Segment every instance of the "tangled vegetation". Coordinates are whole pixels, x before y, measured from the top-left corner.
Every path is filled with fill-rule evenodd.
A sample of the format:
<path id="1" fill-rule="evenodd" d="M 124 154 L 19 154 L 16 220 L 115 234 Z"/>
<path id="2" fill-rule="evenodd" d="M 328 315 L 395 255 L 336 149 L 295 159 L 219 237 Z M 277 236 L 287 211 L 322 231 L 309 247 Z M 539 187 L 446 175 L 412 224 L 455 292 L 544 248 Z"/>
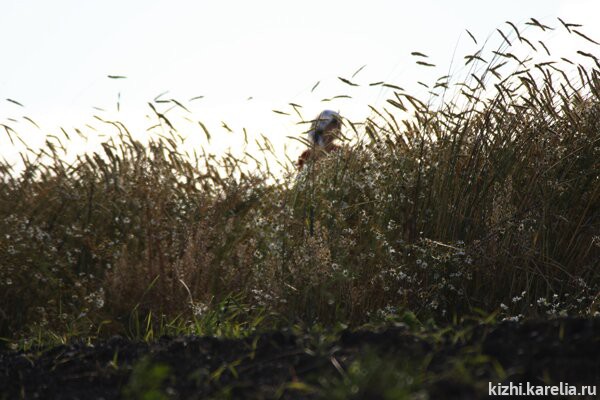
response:
<path id="1" fill-rule="evenodd" d="M 164 134 L 144 144 L 134 140 L 123 124 L 106 120 L 107 129 L 118 131 L 118 139 L 106 141 L 98 151 L 66 162 L 64 146 L 51 139 L 42 149 L 25 153 L 21 170 L 4 161 L 0 169 L 0 336 L 13 340 L 63 341 L 70 336 L 101 336 L 117 333 L 149 339 L 165 332 L 193 332 L 212 335 L 243 336 L 261 328 L 287 324 L 359 324 L 400 320 L 410 315 L 440 323 L 468 315 L 497 313 L 499 318 L 518 319 L 537 316 L 598 315 L 600 303 L 600 74 L 597 58 L 585 52 L 582 57 L 595 60 L 596 67 L 585 67 L 572 62 L 564 72 L 558 63 L 516 57 L 507 39 L 486 61 L 481 52 L 464 58 L 471 74 L 458 86 L 445 76 L 429 88 L 443 100 L 423 101 L 390 84 L 394 96 L 361 125 L 346 121 L 346 137 L 365 132 L 366 140 L 352 140 L 344 150 L 308 165 L 298 174 L 291 165 L 281 177 L 265 166 L 250 170 L 244 160 L 230 155 L 189 157 L 166 115 L 155 110 Z M 18 135 L 5 124 L 7 135 Z M 515 29 L 518 41 L 528 41 Z"/>

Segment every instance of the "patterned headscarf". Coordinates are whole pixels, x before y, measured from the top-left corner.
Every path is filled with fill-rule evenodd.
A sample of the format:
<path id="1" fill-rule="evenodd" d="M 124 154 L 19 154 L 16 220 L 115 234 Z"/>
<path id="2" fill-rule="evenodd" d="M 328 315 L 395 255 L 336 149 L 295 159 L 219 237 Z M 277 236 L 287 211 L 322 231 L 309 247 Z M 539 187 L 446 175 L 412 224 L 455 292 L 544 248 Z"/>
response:
<path id="1" fill-rule="evenodd" d="M 341 116 L 337 112 L 330 110 L 323 110 L 318 116 L 311 124 L 311 128 L 308 132 L 308 137 L 311 142 L 317 145 L 321 146 L 325 145 L 323 134 L 327 129 L 335 128 L 339 128 L 341 124 Z"/>

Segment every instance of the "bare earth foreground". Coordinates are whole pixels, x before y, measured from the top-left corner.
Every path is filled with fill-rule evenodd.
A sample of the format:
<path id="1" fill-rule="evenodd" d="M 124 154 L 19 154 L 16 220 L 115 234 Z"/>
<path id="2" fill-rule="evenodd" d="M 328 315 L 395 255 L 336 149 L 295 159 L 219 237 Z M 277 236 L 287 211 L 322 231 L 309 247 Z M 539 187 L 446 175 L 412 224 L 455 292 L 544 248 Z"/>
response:
<path id="1" fill-rule="evenodd" d="M 152 343 L 134 342 L 118 337 L 90 344 L 74 343 L 39 352 L 0 351 L 0 399 L 96 399 L 145 398 L 152 399 L 259 398 L 306 399 L 330 397 L 361 380 L 353 368 L 357 360 L 362 360 L 362 369 L 372 369 L 363 372 L 362 387 L 358 387 L 352 398 L 394 398 L 381 387 L 397 385 L 420 398 L 443 399 L 475 399 L 487 397 L 489 381 L 509 383 L 528 382 L 539 384 L 600 385 L 600 319 L 564 319 L 521 323 L 507 322 L 494 325 L 472 325 L 442 333 L 414 333 L 403 325 L 379 331 L 345 331 L 332 340 L 319 340 L 313 335 L 293 333 L 286 331 L 257 335 L 246 339 L 228 340 L 194 336 L 164 337 Z M 382 381 L 383 376 L 390 373 L 390 365 L 405 369 Z M 398 382 L 403 376 L 408 377 L 405 383 Z"/>

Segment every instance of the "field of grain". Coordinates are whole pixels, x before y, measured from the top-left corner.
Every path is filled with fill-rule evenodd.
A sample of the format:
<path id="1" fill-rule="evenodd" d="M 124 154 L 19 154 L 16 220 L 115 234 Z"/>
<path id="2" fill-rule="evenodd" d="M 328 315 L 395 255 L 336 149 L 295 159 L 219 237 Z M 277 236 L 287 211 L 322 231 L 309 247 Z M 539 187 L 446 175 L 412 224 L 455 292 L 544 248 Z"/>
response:
<path id="1" fill-rule="evenodd" d="M 0 335 L 5 351 L 31 351 L 76 340 L 91 342 L 115 336 L 152 342 L 163 336 L 196 335 L 240 340 L 267 332 L 289 329 L 339 332 L 345 329 L 373 329 L 403 325 L 432 332 L 476 320 L 486 324 L 572 317 L 595 319 L 600 311 L 600 63 L 594 54 L 579 51 L 576 59 L 551 55 L 544 41 L 529 40 L 516 25 L 509 24 L 495 35 L 502 35 L 501 46 L 464 56 L 465 77 L 443 76 L 427 86 L 429 98 L 417 98 L 390 82 L 371 83 L 392 89 L 393 95 L 365 121 L 345 121 L 342 151 L 311 163 L 299 172 L 289 161 L 279 157 L 285 172 L 276 172 L 259 154 L 214 156 L 189 150 L 160 104 L 151 105 L 160 134 L 142 144 L 118 121 L 104 121 L 107 131 L 117 134 L 94 153 L 80 155 L 72 162 L 65 156 L 72 133 L 65 131 L 49 138 L 41 149 L 23 151 L 21 166 L 0 161 Z M 337 393 L 334 380 L 325 382 L 295 380 L 288 389 L 304 389 L 312 396 Z M 568 29 L 576 43 L 593 41 L 575 25 L 556 20 L 555 29 Z M 3 143 L 26 141 L 7 123 Z M 423 52 L 411 55 L 424 68 L 432 68 Z M 418 391 L 412 380 L 394 394 Z M 543 31 L 550 28 L 532 19 L 531 28 Z M 265 139 L 262 151 L 274 153 Z M 360 387 L 374 383 L 356 378 Z M 333 363 L 333 370 L 352 368 Z"/>

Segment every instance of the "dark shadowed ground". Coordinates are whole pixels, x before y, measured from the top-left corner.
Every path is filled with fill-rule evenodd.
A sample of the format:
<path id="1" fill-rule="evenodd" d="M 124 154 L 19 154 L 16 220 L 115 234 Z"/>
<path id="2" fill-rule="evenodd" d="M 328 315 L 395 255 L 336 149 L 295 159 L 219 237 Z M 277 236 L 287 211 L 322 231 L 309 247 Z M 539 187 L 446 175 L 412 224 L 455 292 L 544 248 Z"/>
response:
<path id="1" fill-rule="evenodd" d="M 446 331 L 416 333 L 402 325 L 379 331 L 345 331 L 330 339 L 320 334 L 302 334 L 285 331 L 263 334 L 245 339 L 229 340 L 193 336 L 164 337 L 152 343 L 134 342 L 118 337 L 90 344 L 74 343 L 39 352 L 19 352 L 3 351 L 0 355 L 0 399 L 96 399 L 143 398 L 147 399 L 264 398 L 298 399 L 333 398 L 381 399 L 408 396 L 436 399 L 470 399 L 487 398 L 488 382 L 530 382 L 536 384 L 565 382 L 571 385 L 600 385 L 600 319 L 560 319 L 548 321 L 455 327 Z"/>

